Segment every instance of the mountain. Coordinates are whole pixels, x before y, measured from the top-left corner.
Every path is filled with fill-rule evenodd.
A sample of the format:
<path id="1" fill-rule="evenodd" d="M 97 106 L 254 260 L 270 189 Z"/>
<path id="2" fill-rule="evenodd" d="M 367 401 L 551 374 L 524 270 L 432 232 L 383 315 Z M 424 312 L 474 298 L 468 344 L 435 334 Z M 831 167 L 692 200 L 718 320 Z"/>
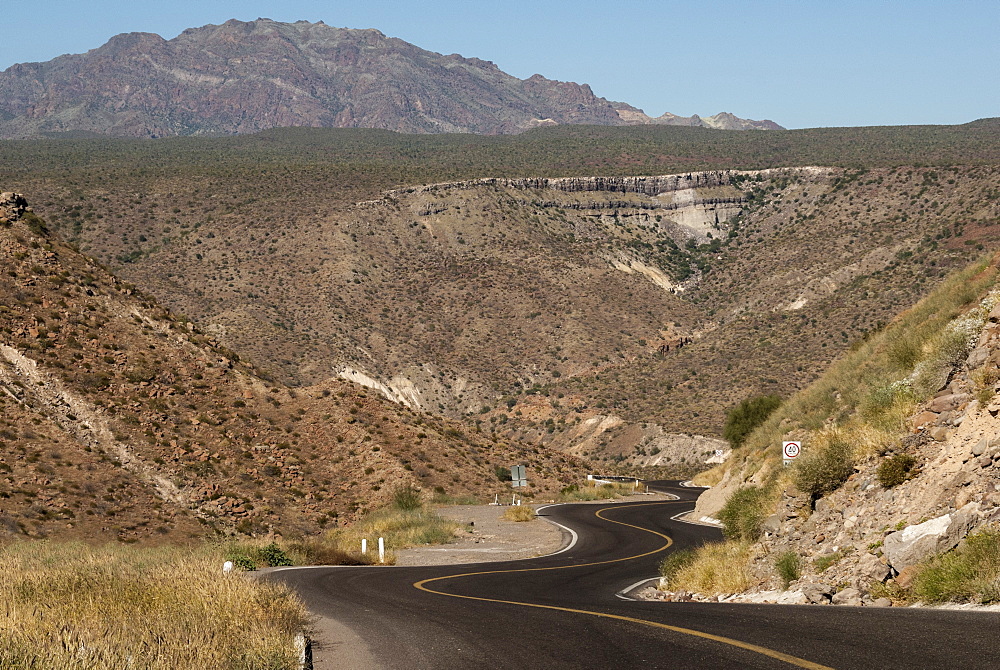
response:
<path id="1" fill-rule="evenodd" d="M 724 130 L 780 130 L 784 128 L 770 120 L 757 121 L 738 118 L 733 114 L 725 112 L 703 118 L 697 115 L 686 117 L 679 116 L 668 112 L 658 117 L 650 117 L 643 112 L 623 103 L 613 103 L 620 118 L 628 125 L 667 125 L 703 127 Z"/>
<path id="2" fill-rule="evenodd" d="M 403 408 L 344 380 L 293 388 L 263 379 L 257 370 L 212 337 L 49 233 L 45 223 L 17 193 L 0 195 L 0 412 L 0 537 L 18 535 L 134 541 L 182 540 L 193 535 L 243 533 L 309 534 L 383 504 L 399 486 L 414 486 L 430 494 L 478 495 L 485 499 L 510 488 L 497 478 L 497 469 L 520 463 L 527 465 L 533 493 L 552 492 L 582 478 L 580 460 L 505 440 L 490 439 L 459 424 Z"/>
<path id="3" fill-rule="evenodd" d="M 16 64 L 0 74 L 0 137 L 23 138 L 63 134 L 93 133 L 145 138 L 179 135 L 228 135 L 288 126 L 381 128 L 400 132 L 506 134 L 544 125 L 565 124 L 622 125 L 640 123 L 695 125 L 723 129 L 781 128 L 772 122 L 745 121 L 729 114 L 687 119 L 669 114 L 653 119 L 633 107 L 595 96 L 588 85 L 549 80 L 537 74 L 523 81 L 503 72 L 492 62 L 430 52 L 375 30 L 353 30 L 306 22 L 286 23 L 262 19 L 249 22 L 235 21 L 189 29 L 170 41 L 149 33 L 118 34 L 101 47 L 80 55 L 65 55 L 45 63 Z"/>

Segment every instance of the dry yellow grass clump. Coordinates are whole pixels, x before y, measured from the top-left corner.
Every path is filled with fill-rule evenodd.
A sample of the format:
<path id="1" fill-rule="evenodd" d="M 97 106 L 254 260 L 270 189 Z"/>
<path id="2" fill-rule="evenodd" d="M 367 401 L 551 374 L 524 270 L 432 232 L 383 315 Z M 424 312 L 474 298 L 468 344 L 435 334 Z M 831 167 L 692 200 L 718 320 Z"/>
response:
<path id="1" fill-rule="evenodd" d="M 670 588 L 674 590 L 682 589 L 703 594 L 728 594 L 748 590 L 752 581 L 748 567 L 753 547 L 749 543 L 737 541 L 728 541 L 721 543 L 705 545 L 698 549 L 696 560 L 679 569 L 670 580 Z"/>
<path id="2" fill-rule="evenodd" d="M 245 670 L 298 668 L 295 638 L 305 625 L 307 613 L 301 603 L 288 589 L 272 583 L 249 580 L 238 573 L 222 574 L 222 560 L 210 549 L 157 548 L 141 549 L 109 545 L 96 548 L 80 543 L 19 542 L 0 548 L 0 669 L 116 670 L 126 667 L 138 670 L 193 668 Z"/>
<path id="3" fill-rule="evenodd" d="M 536 516 L 535 510 L 528 506 L 519 505 L 517 506 L 511 506 L 506 508 L 503 514 L 503 518 L 506 520 L 516 522 L 524 522 L 533 520 Z"/>

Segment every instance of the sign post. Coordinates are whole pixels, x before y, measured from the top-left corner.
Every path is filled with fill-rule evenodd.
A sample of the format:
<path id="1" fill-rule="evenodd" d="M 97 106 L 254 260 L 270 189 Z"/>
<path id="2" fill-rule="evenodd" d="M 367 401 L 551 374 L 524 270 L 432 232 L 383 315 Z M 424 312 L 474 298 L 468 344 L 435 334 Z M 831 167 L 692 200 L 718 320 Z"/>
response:
<path id="1" fill-rule="evenodd" d="M 783 465 L 787 466 L 791 465 L 801 452 L 801 443 L 797 441 L 783 441 L 782 445 Z"/>

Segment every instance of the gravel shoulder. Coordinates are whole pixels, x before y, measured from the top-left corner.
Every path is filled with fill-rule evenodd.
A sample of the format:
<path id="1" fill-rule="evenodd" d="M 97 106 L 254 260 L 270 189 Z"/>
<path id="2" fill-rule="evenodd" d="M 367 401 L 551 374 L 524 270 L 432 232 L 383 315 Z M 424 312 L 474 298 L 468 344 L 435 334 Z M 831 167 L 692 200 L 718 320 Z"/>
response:
<path id="1" fill-rule="evenodd" d="M 440 516 L 466 525 L 456 536 L 456 541 L 445 545 L 435 545 L 396 550 L 397 566 L 423 566 L 506 561 L 535 557 L 558 551 L 568 540 L 568 533 L 541 518 L 525 522 L 513 522 L 502 518 L 507 507 L 487 505 L 458 505 L 439 508 L 435 510 Z"/>
<path id="2" fill-rule="evenodd" d="M 409 548 L 396 551 L 397 566 L 422 566 L 509 561 L 537 557 L 553 553 L 567 545 L 571 538 L 568 532 L 542 518 L 538 518 L 525 522 L 512 522 L 502 518 L 507 507 L 491 505 L 459 505 L 440 507 L 435 510 L 440 516 L 468 525 L 456 537 L 456 541 L 448 544 Z M 644 501 L 670 500 L 670 496 L 656 494 L 629 497 L 615 501 L 598 501 L 578 504 L 609 505 L 618 502 L 635 502 L 640 498 Z M 537 509 L 545 505 L 531 505 Z"/>

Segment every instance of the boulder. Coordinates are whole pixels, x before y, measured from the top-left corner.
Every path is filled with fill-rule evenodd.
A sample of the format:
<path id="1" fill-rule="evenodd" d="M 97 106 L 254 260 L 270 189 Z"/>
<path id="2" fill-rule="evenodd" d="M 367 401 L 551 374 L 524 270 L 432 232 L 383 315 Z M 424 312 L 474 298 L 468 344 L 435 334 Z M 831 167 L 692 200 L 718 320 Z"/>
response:
<path id="1" fill-rule="evenodd" d="M 955 547 L 980 520 L 979 503 L 969 503 L 956 512 L 944 515 L 920 524 L 906 527 L 901 531 L 889 533 L 884 539 L 883 551 L 888 564 L 899 573 L 908 566 L 914 565 L 934 555 L 945 552 Z"/>
<path id="2" fill-rule="evenodd" d="M 883 597 L 877 599 L 873 601 L 872 606 L 875 607 L 892 607 L 892 601 L 888 598 Z"/>
<path id="3" fill-rule="evenodd" d="M 833 589 L 828 584 L 817 582 L 806 582 L 798 585 L 797 590 L 803 594 L 810 604 L 824 604 L 829 603 Z"/>
<path id="4" fill-rule="evenodd" d="M 969 354 L 966 362 L 968 369 L 973 370 L 983 365 L 989 357 L 990 351 L 989 347 L 979 347 L 972 350 Z"/>
<path id="5" fill-rule="evenodd" d="M 931 428 L 928 434 L 934 441 L 942 442 L 946 440 L 949 432 L 948 429 L 942 426 Z"/>
<path id="6" fill-rule="evenodd" d="M 775 534 L 781 529 L 781 519 L 776 513 L 766 518 L 763 523 L 762 526 L 763 531 L 768 533 Z"/>
<path id="7" fill-rule="evenodd" d="M 990 439 L 984 437 L 972 447 L 972 455 L 977 457 L 982 456 L 986 452 L 990 445 Z"/>
<path id="8" fill-rule="evenodd" d="M 971 395 L 963 393 L 953 393 L 934 398 L 927 406 L 927 410 L 938 413 L 955 410 L 970 399 Z"/>
<path id="9" fill-rule="evenodd" d="M 939 414 L 928 411 L 922 412 L 913 419 L 913 426 L 918 429 L 933 424 L 938 420 Z"/>
<path id="10" fill-rule="evenodd" d="M 1000 304 L 997 304 L 991 311 L 987 317 L 989 321 L 994 322 L 1000 322 Z"/>
<path id="11" fill-rule="evenodd" d="M 859 606 L 862 604 L 860 590 L 851 587 L 848 587 L 838 592 L 832 596 L 832 604 L 837 605 Z"/>
<path id="12" fill-rule="evenodd" d="M 865 581 L 871 583 L 880 582 L 884 582 L 889 575 L 889 567 L 876 556 L 872 554 L 865 554 L 858 560 L 857 574 Z"/>

